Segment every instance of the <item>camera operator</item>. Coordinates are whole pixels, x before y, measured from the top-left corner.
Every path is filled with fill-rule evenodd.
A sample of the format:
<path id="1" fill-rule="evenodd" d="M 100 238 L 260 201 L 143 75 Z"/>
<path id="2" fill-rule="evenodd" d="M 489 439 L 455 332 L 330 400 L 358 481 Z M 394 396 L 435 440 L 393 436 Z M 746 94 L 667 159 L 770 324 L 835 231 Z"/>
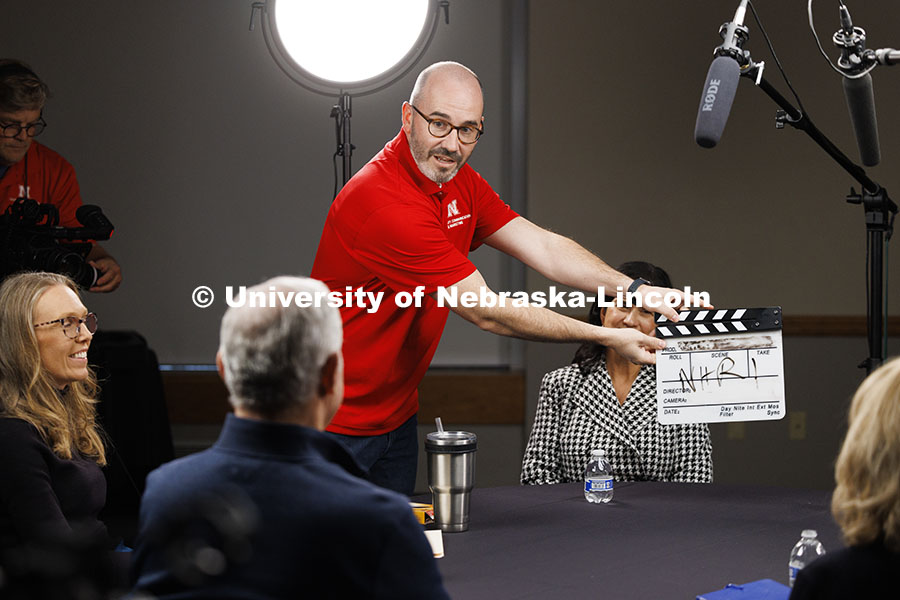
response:
<path id="1" fill-rule="evenodd" d="M 49 92 L 48 86 L 25 64 L 15 59 L 0 59 L 0 214 L 19 198 L 26 198 L 56 206 L 59 213 L 59 225 L 63 227 L 80 227 L 75 212 L 82 204 L 74 168 L 59 154 L 33 140 L 47 126 L 41 113 Z M 89 289 L 93 292 L 111 292 L 119 286 L 122 280 L 121 268 L 114 258 L 95 242 L 86 257 L 87 262 L 97 270 L 98 276 L 96 283 Z"/>

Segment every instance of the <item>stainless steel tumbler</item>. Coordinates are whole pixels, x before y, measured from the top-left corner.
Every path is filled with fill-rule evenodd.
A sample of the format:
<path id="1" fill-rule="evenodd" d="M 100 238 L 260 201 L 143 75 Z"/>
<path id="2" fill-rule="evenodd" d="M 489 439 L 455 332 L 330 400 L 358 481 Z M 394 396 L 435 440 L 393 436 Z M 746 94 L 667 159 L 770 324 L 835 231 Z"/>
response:
<path id="1" fill-rule="evenodd" d="M 444 532 L 460 532 L 468 530 L 470 493 L 474 484 L 476 437 L 474 433 L 459 431 L 444 431 L 427 433 L 425 447 L 428 456 L 428 483 L 433 495 L 435 521 Z"/>

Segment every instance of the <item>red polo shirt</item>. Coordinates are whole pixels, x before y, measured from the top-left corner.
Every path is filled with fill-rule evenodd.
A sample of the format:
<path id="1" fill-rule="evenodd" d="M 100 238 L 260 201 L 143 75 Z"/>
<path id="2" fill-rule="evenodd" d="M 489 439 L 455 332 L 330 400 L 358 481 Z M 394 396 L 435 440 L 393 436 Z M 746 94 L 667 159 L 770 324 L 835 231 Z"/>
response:
<path id="1" fill-rule="evenodd" d="M 25 158 L 10 167 L 0 180 L 0 212 L 5 212 L 11 203 L 20 197 L 26 197 L 41 203 L 49 203 L 55 205 L 59 212 L 59 225 L 65 227 L 81 227 L 75 216 L 76 211 L 82 204 L 79 188 L 73 167 L 59 154 L 33 140 Z"/>
<path id="2" fill-rule="evenodd" d="M 377 294 L 384 291 L 383 301 L 375 313 L 357 305 L 341 308 L 344 330 L 345 400 L 327 430 L 348 435 L 376 435 L 392 431 L 418 411 L 417 387 L 430 364 L 448 316 L 448 307 L 441 308 L 429 295 L 440 286 L 449 287 L 475 272 L 476 268 L 466 257 L 487 237 L 518 216 L 468 164 L 450 181 L 440 186 L 422 175 L 413 159 L 405 132 L 401 132 L 345 185 L 329 211 L 311 274 L 326 283 L 331 290 L 345 293 L 347 287 Z M 425 286 L 421 307 L 398 308 L 397 292 L 413 292 L 417 286 Z"/>

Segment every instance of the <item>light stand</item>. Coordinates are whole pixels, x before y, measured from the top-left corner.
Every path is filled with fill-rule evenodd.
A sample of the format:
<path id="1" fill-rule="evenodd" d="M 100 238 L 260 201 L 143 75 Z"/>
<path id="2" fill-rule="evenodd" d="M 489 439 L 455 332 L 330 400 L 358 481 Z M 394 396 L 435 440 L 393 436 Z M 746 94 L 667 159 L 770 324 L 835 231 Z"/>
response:
<path id="1" fill-rule="evenodd" d="M 401 23 L 401 17 L 409 16 L 409 9 L 395 7 L 396 15 L 391 15 L 391 24 L 383 26 L 366 21 L 366 12 L 379 7 L 378 2 L 343 1 L 344 7 L 334 0 L 318 0 L 326 9 L 322 23 L 304 23 L 307 33 L 335 30 L 335 18 L 340 30 L 333 33 L 338 39 L 328 40 L 313 52 L 312 58 L 319 59 L 332 53 L 340 59 L 334 72 L 322 70 L 320 63 L 308 68 L 307 61 L 310 57 L 295 55 L 295 45 L 282 36 L 286 23 L 279 23 L 276 0 L 252 2 L 250 29 L 254 29 L 254 19 L 258 10 L 261 15 L 264 38 L 269 51 L 279 68 L 294 81 L 310 91 L 330 96 L 338 95 L 338 102 L 332 108 L 330 116 L 335 119 L 336 135 L 336 156 L 342 157 L 342 181 L 345 185 L 352 175 L 351 163 L 353 147 L 351 140 L 352 94 L 357 96 L 373 93 L 389 86 L 409 73 L 428 48 L 434 36 L 440 14 L 444 13 L 445 21 L 449 25 L 449 0 L 418 0 L 418 4 L 427 3 L 421 23 L 417 24 L 408 44 L 402 47 L 387 65 L 379 63 L 367 71 L 356 69 L 384 40 L 384 31 L 390 27 L 392 38 L 406 32 L 407 27 Z M 374 33 L 381 37 L 374 41 L 345 32 L 352 25 L 359 31 Z M 349 48 L 358 52 L 358 56 L 350 56 L 344 51 Z M 300 0 L 285 0 L 298 4 Z"/>
<path id="2" fill-rule="evenodd" d="M 331 116 L 335 119 L 336 139 L 336 151 L 335 156 L 342 156 L 342 181 L 345 185 L 349 180 L 352 174 L 351 164 L 352 152 L 355 148 L 351 142 L 351 131 L 352 101 L 350 95 L 342 91 L 338 103 L 332 107 Z"/>

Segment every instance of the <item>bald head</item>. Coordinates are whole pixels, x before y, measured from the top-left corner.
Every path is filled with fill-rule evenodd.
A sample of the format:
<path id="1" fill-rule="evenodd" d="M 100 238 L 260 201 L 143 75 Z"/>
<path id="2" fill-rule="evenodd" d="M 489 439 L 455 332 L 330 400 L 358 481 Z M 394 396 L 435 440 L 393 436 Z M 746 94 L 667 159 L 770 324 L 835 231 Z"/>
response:
<path id="1" fill-rule="evenodd" d="M 479 78 L 472 70 L 457 62 L 447 61 L 435 63 L 426 68 L 419 74 L 411 94 L 409 102 L 414 105 L 425 104 L 432 100 L 441 90 L 451 87 L 477 98 L 483 108 L 483 86 Z"/>
<path id="2" fill-rule="evenodd" d="M 456 62 L 441 62 L 431 66 L 420 72 L 409 101 L 404 103 L 402 109 L 403 130 L 406 134 L 412 155 L 421 173 L 439 185 L 450 181 L 465 164 L 473 152 L 478 136 L 472 141 L 471 131 L 467 129 L 465 144 L 459 137 L 460 127 L 476 129 L 483 134 L 483 94 L 480 80 L 471 70 Z M 433 132 L 432 127 L 436 122 L 438 127 Z"/>

